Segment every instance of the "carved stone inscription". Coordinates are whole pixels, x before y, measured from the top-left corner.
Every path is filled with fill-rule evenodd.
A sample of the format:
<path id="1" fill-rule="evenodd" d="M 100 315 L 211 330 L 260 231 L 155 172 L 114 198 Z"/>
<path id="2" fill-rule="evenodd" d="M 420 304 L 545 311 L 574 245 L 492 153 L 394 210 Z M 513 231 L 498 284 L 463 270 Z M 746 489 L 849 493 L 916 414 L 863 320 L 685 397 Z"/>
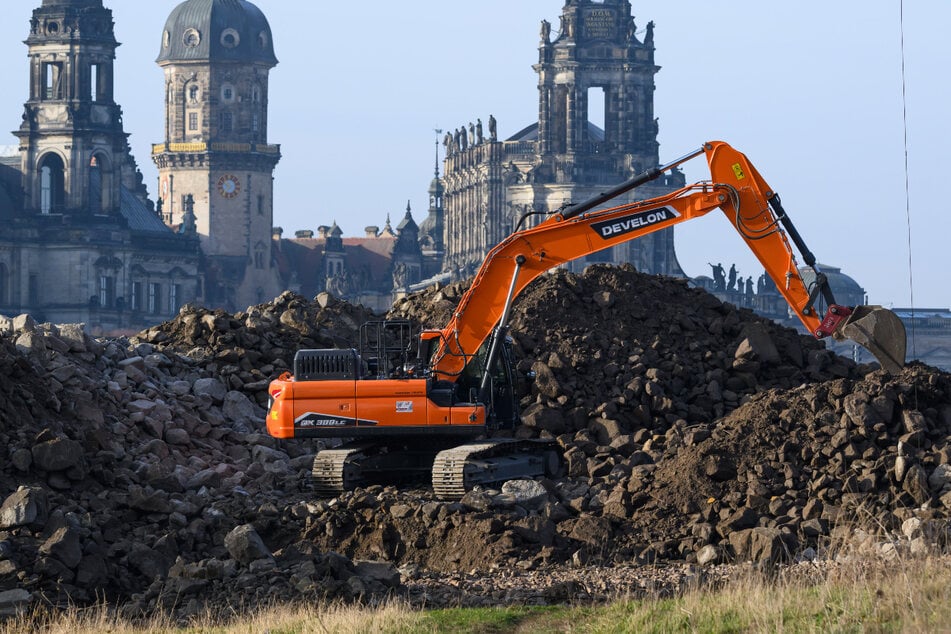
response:
<path id="1" fill-rule="evenodd" d="M 584 18 L 584 33 L 587 38 L 596 39 L 615 39 L 617 30 L 616 27 L 616 17 L 614 12 L 608 9 L 594 9 L 585 13 Z"/>

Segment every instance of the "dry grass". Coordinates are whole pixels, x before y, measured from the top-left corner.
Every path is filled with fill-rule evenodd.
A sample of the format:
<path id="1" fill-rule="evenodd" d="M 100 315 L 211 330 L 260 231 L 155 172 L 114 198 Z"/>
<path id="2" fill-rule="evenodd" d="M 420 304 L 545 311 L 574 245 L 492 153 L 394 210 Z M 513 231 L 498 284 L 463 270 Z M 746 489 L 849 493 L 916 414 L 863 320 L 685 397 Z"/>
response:
<path id="1" fill-rule="evenodd" d="M 264 609 L 252 616 L 224 622 L 205 617 L 182 627 L 164 617 L 157 617 L 147 624 L 132 625 L 117 618 L 107 609 L 72 610 L 51 615 L 38 615 L 0 624 L 0 634 L 39 632 L 54 634 L 233 634 L 280 634 L 462 632 L 484 633 L 501 632 L 846 632 L 951 632 L 951 557 L 891 559 L 864 557 L 845 561 L 795 565 L 776 578 L 753 572 L 741 575 L 717 590 L 697 589 L 673 599 L 619 600 L 609 606 L 536 608 L 526 607 L 416 611 L 395 602 L 377 609 L 342 606 L 287 606 Z"/>
<path id="2" fill-rule="evenodd" d="M 815 565 L 805 564 L 793 568 L 780 578 L 770 578 L 758 573 L 748 573 L 713 592 L 696 590 L 676 599 L 652 601 L 617 602 L 580 627 L 566 631 L 596 632 L 951 632 L 951 557 L 935 557 L 910 560 L 860 559 Z"/>
<path id="3" fill-rule="evenodd" d="M 0 621 L 0 634 L 190 634 L 356 634 L 382 632 L 417 631 L 413 627 L 420 617 L 404 606 L 395 603 L 376 609 L 371 609 L 337 604 L 320 606 L 278 606 L 264 609 L 251 616 L 230 619 L 226 622 L 206 615 L 194 619 L 186 625 L 176 624 L 168 615 L 157 615 L 145 623 L 133 623 L 119 617 L 111 610 L 101 606 L 87 609 L 71 609 L 63 612 L 35 614 L 4 623 Z"/>

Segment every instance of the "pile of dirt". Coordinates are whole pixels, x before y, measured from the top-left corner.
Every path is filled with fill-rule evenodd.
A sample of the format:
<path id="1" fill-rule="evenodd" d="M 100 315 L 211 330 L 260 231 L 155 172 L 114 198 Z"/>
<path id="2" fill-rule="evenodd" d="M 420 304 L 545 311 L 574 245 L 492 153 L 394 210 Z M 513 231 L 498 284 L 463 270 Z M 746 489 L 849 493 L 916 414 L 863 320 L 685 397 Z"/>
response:
<path id="1" fill-rule="evenodd" d="M 0 467 L 0 615 L 36 602 L 60 605 L 107 600 L 124 604 L 131 613 L 174 607 L 187 614 L 211 607 L 258 605 L 263 601 L 386 596 L 399 581 L 393 570 L 353 561 L 335 553 L 319 552 L 291 536 L 302 532 L 303 514 L 291 531 L 283 531 L 278 519 L 301 500 L 314 449 L 302 442 L 279 443 L 262 432 L 268 378 L 285 370 L 298 343 L 330 345 L 353 314 L 361 318 L 369 311 L 337 302 L 310 302 L 284 295 L 262 311 L 233 316 L 188 308 L 174 321 L 130 339 L 92 339 L 77 325 L 36 324 L 26 316 L 0 324 L 0 391 L 3 395 L 0 435 L 5 454 Z"/>
<path id="2" fill-rule="evenodd" d="M 372 311 L 321 295 L 312 301 L 290 293 L 235 315 L 186 306 L 177 318 L 129 339 L 91 339 L 77 326 L 38 325 L 23 317 L 0 326 L 0 440 L 7 448 L 0 472 L 0 613 L 31 603 L 86 603 L 101 597 L 124 604 L 131 613 L 173 607 L 182 617 L 202 609 L 332 597 L 373 601 L 442 572 L 515 569 L 525 574 L 566 566 L 664 562 L 779 561 L 816 554 L 856 519 L 892 532 L 891 546 L 919 552 L 946 545 L 951 507 L 951 383 L 946 373 L 916 364 L 894 377 L 827 352 L 820 343 L 720 301 L 680 280 L 641 275 L 630 267 L 594 266 L 581 275 L 557 272 L 535 281 L 514 304 L 511 327 L 523 370 L 537 374 L 516 436 L 555 438 L 564 450 L 566 474 L 557 480 L 508 483 L 499 490 L 474 490 L 457 502 L 438 501 L 427 488 L 373 486 L 321 501 L 309 491 L 309 468 L 318 442 L 272 440 L 263 429 L 268 382 L 289 369 L 299 348 L 351 347 Z M 458 284 L 428 290 L 401 301 L 389 314 L 431 327 L 443 325 L 466 288 Z"/>

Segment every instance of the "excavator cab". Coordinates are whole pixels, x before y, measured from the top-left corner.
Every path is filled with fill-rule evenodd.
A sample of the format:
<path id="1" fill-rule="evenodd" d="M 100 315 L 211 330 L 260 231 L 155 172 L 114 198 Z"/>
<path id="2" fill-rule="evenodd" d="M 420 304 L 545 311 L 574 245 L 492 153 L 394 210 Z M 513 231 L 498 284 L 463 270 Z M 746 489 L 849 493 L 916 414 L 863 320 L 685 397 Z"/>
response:
<path id="1" fill-rule="evenodd" d="M 514 344 L 511 337 L 507 337 L 494 367 L 490 369 L 491 389 L 491 404 L 489 425 L 497 429 L 510 429 L 515 427 L 519 420 L 519 406 L 518 401 Z"/>
<path id="2" fill-rule="evenodd" d="M 470 359 L 456 383 L 458 392 L 466 397 L 469 401 L 482 403 L 486 410 L 486 424 L 492 430 L 514 428 L 519 421 L 518 394 L 516 379 L 517 374 L 513 341 L 511 337 L 507 336 L 490 368 L 486 368 L 490 345 L 484 344 Z"/>

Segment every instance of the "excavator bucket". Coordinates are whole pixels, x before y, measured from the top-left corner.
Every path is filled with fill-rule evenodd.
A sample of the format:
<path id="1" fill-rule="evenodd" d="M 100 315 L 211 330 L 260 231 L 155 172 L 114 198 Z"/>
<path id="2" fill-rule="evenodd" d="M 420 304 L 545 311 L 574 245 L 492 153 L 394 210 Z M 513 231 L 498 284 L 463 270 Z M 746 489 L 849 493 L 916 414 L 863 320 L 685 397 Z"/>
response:
<path id="1" fill-rule="evenodd" d="M 906 344 L 906 333 L 903 323 L 895 313 L 880 306 L 856 306 L 851 314 L 835 333 L 837 339 L 850 339 L 869 350 L 889 374 L 898 374 L 905 364 Z"/>

